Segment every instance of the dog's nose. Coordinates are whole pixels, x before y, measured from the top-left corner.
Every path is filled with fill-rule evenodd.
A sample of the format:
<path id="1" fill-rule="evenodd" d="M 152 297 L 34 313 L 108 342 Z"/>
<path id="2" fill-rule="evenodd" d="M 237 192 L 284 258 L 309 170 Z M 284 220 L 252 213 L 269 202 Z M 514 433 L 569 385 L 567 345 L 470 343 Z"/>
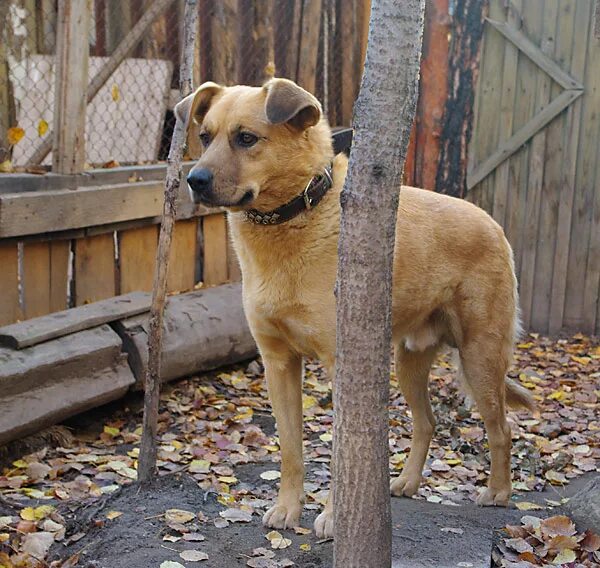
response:
<path id="1" fill-rule="evenodd" d="M 212 187 L 213 175 L 209 169 L 205 168 L 202 168 L 190 171 L 187 177 L 187 181 L 189 186 L 194 193 L 201 194 L 210 191 Z"/>

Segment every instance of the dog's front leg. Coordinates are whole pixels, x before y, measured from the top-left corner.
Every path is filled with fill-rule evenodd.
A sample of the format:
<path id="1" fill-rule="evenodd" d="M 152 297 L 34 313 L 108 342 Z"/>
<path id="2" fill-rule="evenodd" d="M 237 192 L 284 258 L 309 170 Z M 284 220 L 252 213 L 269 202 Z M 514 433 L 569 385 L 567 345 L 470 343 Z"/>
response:
<path id="1" fill-rule="evenodd" d="M 276 528 L 291 528 L 299 525 L 304 499 L 303 483 L 304 479 L 303 447 L 302 443 L 303 433 L 302 400 L 302 360 L 300 356 L 287 352 L 266 352 L 261 349 L 265 370 L 269 395 L 276 420 L 281 450 L 281 484 L 276 504 L 265 513 L 263 520 L 265 526 Z"/>

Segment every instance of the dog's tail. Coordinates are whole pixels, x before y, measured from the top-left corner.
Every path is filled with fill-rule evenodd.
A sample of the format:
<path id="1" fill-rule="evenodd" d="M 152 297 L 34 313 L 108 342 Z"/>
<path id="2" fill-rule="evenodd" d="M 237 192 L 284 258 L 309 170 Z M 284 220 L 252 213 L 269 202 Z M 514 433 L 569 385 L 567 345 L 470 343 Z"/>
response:
<path id="1" fill-rule="evenodd" d="M 534 412 L 535 408 L 535 402 L 531 393 L 525 388 L 510 378 L 506 377 L 505 381 L 506 391 L 506 401 L 509 406 L 515 409 L 524 408 Z"/>

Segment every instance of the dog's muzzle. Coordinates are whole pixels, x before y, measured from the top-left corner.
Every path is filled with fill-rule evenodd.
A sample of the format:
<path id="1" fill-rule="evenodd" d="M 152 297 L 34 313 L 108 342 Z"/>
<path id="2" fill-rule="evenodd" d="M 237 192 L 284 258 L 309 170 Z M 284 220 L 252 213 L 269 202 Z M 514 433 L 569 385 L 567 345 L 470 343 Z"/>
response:
<path id="1" fill-rule="evenodd" d="M 213 174 L 208 168 L 200 168 L 198 169 L 192 169 L 187 176 L 187 181 L 193 200 L 197 203 L 207 201 L 208 194 L 211 192 L 213 185 Z"/>

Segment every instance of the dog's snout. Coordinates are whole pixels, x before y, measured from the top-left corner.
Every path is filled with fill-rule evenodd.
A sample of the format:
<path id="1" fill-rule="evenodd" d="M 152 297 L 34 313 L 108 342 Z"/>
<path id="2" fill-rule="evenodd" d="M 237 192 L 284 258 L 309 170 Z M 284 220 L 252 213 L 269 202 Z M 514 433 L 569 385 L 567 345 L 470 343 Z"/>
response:
<path id="1" fill-rule="evenodd" d="M 208 168 L 201 168 L 199 169 L 190 171 L 187 177 L 188 184 L 192 191 L 198 194 L 206 193 L 212 189 L 213 179 L 213 174 Z"/>

